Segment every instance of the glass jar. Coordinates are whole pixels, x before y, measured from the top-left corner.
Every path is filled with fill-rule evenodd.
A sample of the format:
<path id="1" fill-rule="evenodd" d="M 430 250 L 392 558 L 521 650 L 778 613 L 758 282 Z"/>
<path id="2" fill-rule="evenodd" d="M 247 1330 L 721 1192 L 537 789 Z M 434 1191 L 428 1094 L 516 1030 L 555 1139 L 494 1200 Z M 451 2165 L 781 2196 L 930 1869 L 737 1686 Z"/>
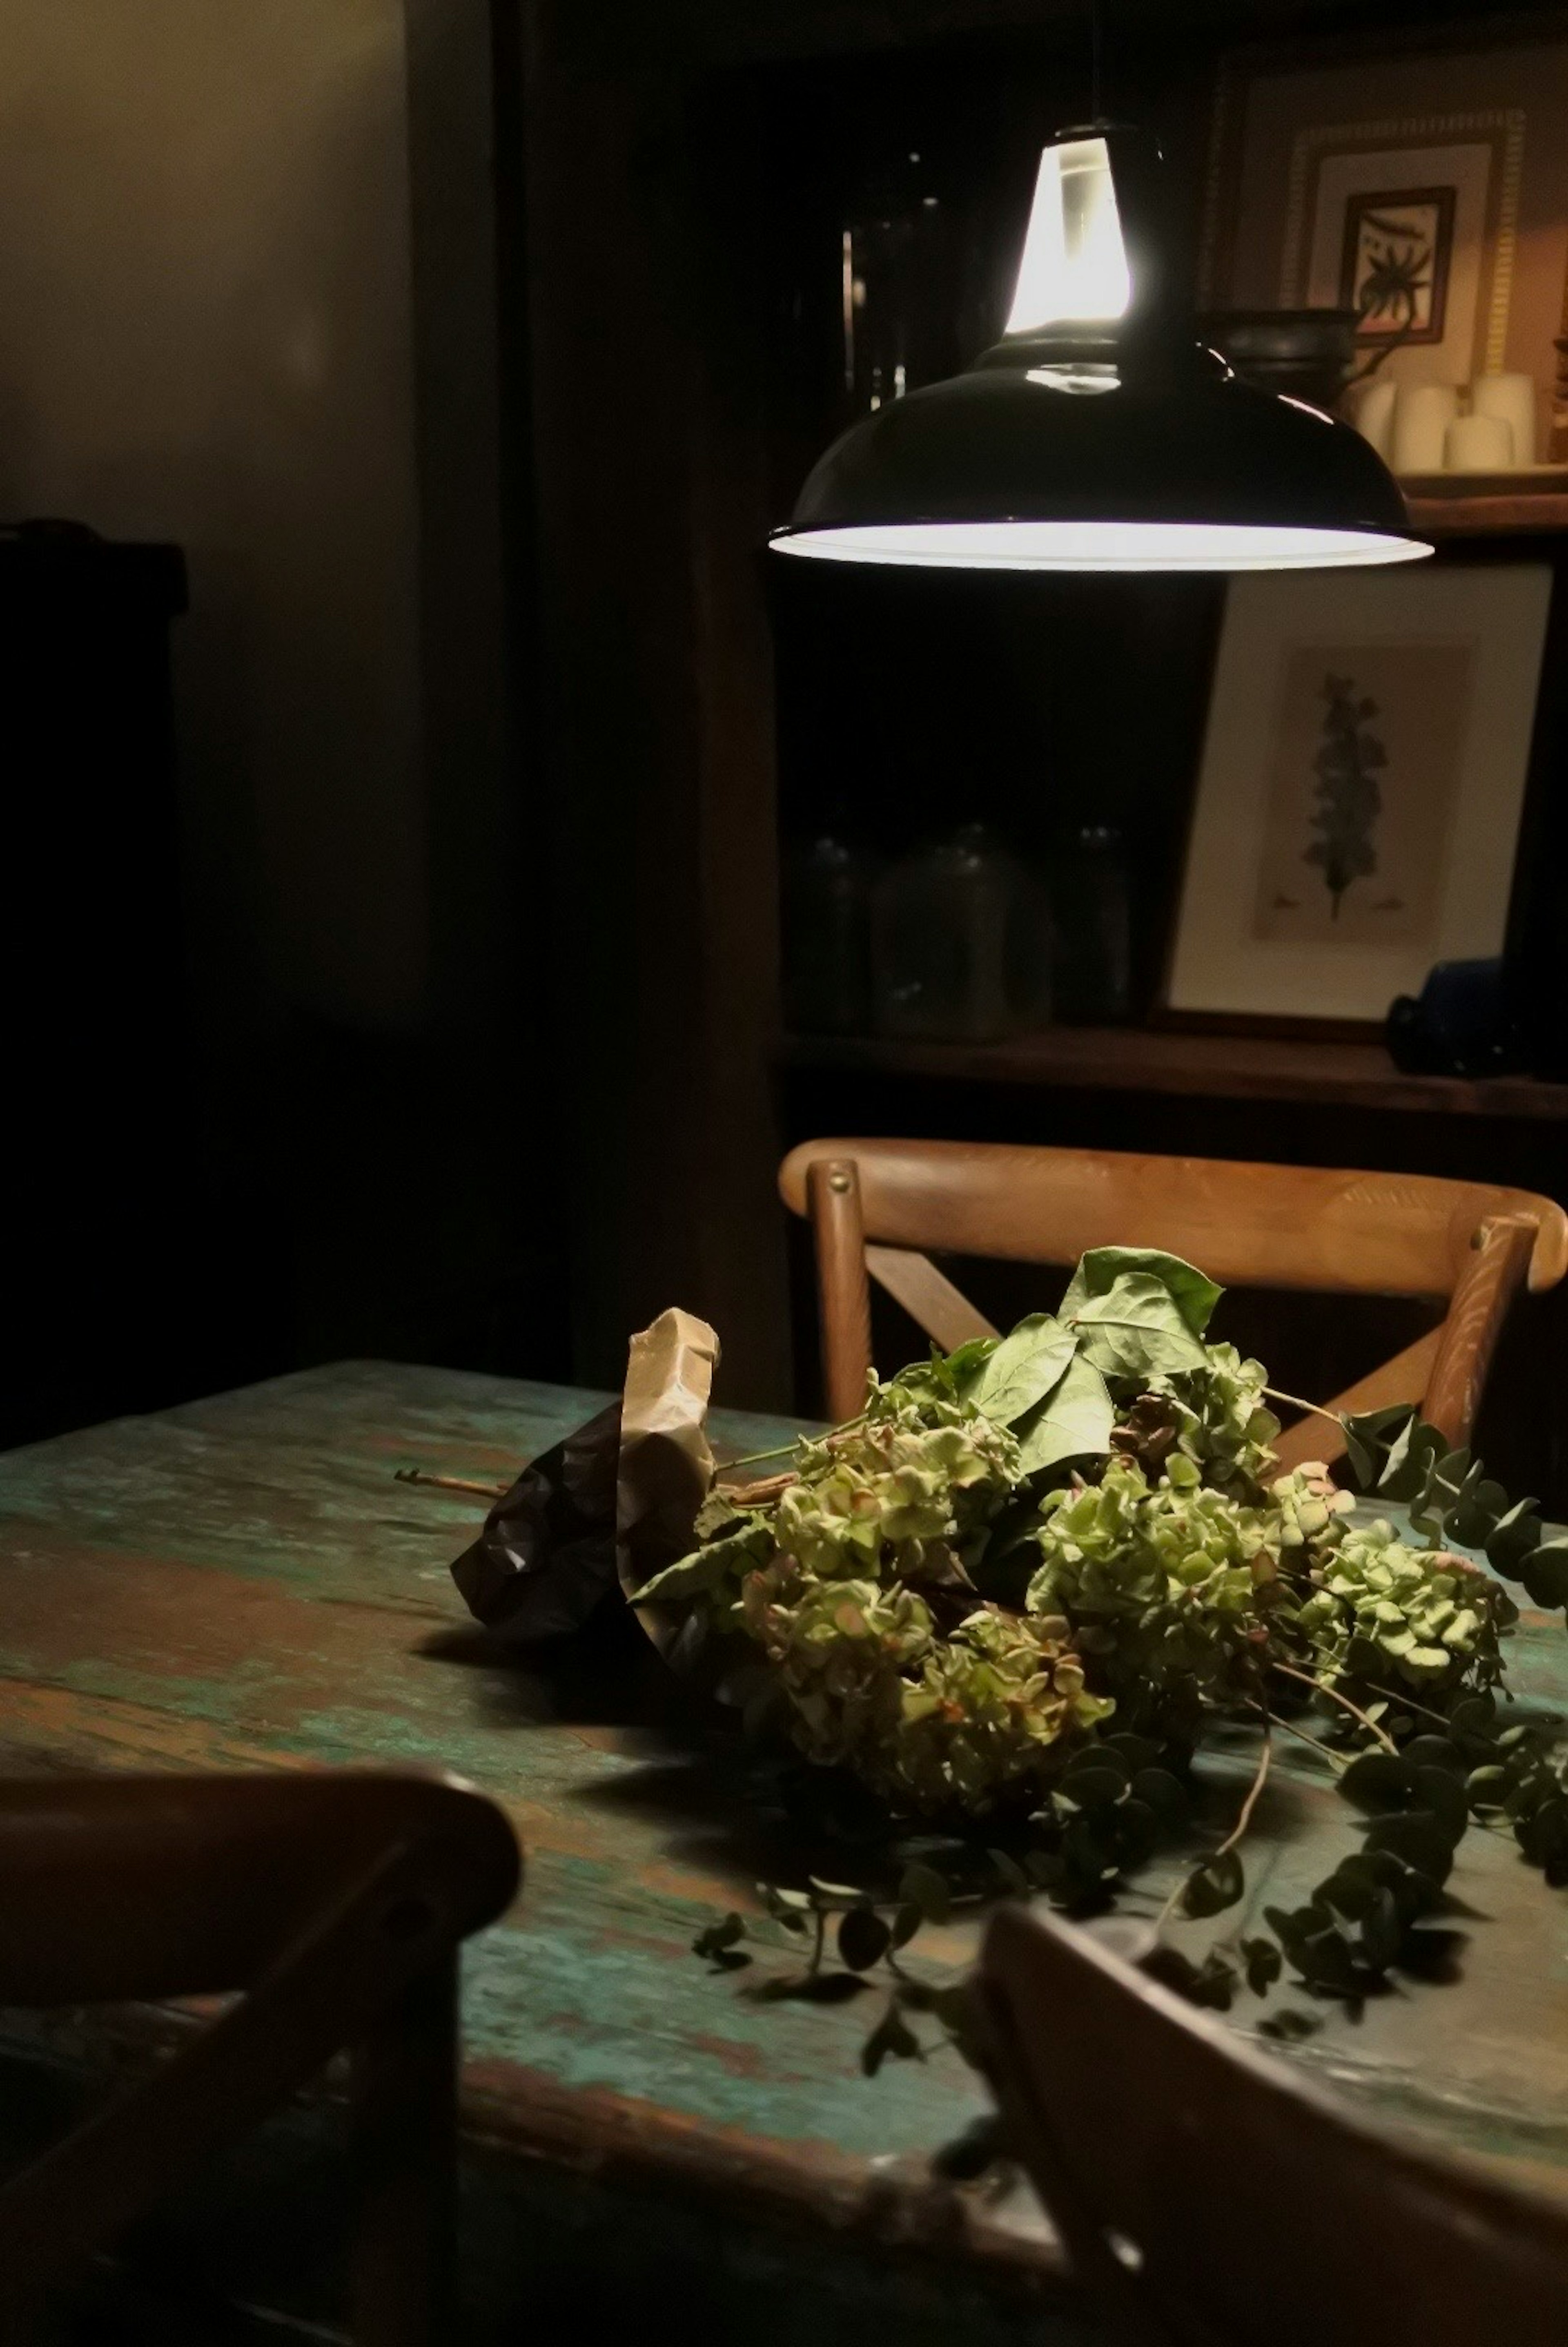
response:
<path id="1" fill-rule="evenodd" d="M 1086 824 L 1076 828 L 1053 860 L 1049 887 L 1054 930 L 1054 984 L 1055 1015 L 1063 1023 L 1086 1025 L 1124 1023 L 1133 1016 L 1131 901 L 1124 835 L 1111 825 Z"/>
<path id="2" fill-rule="evenodd" d="M 872 170 L 842 229 L 841 290 L 845 402 L 850 416 L 874 412 L 922 384 L 956 371 L 959 360 L 949 318 L 952 300 L 947 209 L 933 183 L 930 164 L 916 149 Z"/>
<path id="3" fill-rule="evenodd" d="M 1044 1024 L 1050 1015 L 1050 914 L 1045 897 L 1024 867 L 983 825 L 972 825 L 903 860 L 878 882 L 871 894 L 872 1011 L 879 1034 L 909 1039 L 986 1041 Z"/>
<path id="4" fill-rule="evenodd" d="M 789 850 L 785 858 L 782 908 L 783 1013 L 789 1031 L 803 1034 L 864 1035 L 871 1025 L 870 896 L 873 860 L 843 839 L 827 832 Z"/>

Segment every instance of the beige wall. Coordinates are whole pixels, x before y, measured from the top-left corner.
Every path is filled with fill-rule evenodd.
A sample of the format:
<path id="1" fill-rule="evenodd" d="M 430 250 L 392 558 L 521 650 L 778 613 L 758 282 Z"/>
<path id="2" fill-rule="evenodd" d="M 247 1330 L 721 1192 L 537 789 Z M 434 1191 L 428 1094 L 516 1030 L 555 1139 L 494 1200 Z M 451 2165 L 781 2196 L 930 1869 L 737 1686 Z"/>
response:
<path id="1" fill-rule="evenodd" d="M 47 512 L 84 519 L 110 536 L 176 538 L 189 555 L 193 611 L 176 637 L 188 867 L 201 996 L 221 1023 L 295 1005 L 360 1024 L 401 1026 L 418 1014 L 426 990 L 427 905 L 420 778 L 415 492 L 403 33 L 401 0 L 5 0 L 0 8 L 0 518 Z"/>

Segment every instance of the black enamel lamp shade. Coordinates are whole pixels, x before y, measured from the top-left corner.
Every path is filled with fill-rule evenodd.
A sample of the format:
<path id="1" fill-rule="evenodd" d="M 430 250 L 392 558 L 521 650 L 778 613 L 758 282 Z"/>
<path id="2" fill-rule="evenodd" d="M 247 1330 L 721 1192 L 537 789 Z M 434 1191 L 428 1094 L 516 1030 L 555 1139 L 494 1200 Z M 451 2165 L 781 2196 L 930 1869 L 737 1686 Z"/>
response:
<path id="1" fill-rule="evenodd" d="M 859 423 L 825 453 L 807 480 L 789 524 L 770 541 L 780 553 L 830 560 L 985 569 L 1240 570 L 1379 564 L 1420 558 L 1431 549 L 1412 535 L 1400 487 L 1369 443 L 1349 425 L 1299 402 L 1248 386 L 1162 302 L 1157 241 L 1132 226 L 1158 217 L 1151 153 L 1124 133 L 1068 133 L 1045 153 L 1010 330 L 968 373 L 892 401 Z"/>

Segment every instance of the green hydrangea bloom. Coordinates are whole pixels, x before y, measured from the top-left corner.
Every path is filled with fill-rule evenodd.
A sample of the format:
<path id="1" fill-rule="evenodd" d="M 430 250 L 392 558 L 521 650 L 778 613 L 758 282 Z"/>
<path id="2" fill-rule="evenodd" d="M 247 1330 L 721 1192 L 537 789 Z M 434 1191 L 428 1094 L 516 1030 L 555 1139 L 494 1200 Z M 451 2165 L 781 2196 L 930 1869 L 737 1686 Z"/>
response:
<path id="1" fill-rule="evenodd" d="M 944 1639 L 935 1635 L 929 1606 L 908 1586 L 865 1581 L 813 1581 L 791 1557 L 781 1557 L 747 1578 L 740 1604 L 745 1625 L 762 1646 L 789 1700 L 790 1733 L 812 1760 L 849 1765 L 896 1808 L 929 1815 L 984 1813 L 1013 1795 L 1034 1799 L 1067 1747 L 1111 1714 L 1112 1703 L 1085 1692 L 1084 1670 L 1063 1620 L 1029 1620 L 992 1606 L 977 1607 Z"/>
<path id="2" fill-rule="evenodd" d="M 1269 1487 L 1269 1498 L 1278 1512 L 1278 1534 L 1280 1550 L 1290 1558 L 1306 1550 L 1318 1558 L 1344 1537 L 1344 1520 L 1356 1506 L 1353 1494 L 1334 1489 L 1324 1468 L 1308 1465 L 1275 1480 Z"/>
<path id="3" fill-rule="evenodd" d="M 1156 1377 L 1148 1389 L 1172 1404 L 1177 1420 L 1176 1450 L 1197 1467 L 1205 1483 L 1247 1494 L 1264 1480 L 1272 1462 L 1271 1446 L 1279 1430 L 1279 1420 L 1264 1404 L 1268 1370 L 1255 1359 L 1243 1359 L 1234 1345 L 1209 1344 L 1204 1368 Z"/>
<path id="4" fill-rule="evenodd" d="M 809 1573 L 832 1579 L 870 1575 L 879 1579 L 955 1578 L 955 1559 L 1007 1499 L 1020 1474 L 1018 1447 L 1012 1434 L 962 1403 L 942 1399 L 921 1399 L 894 1386 L 875 1389 L 862 1423 L 831 1440 L 803 1445 L 799 1475 L 779 1500 L 773 1529 L 778 1550 L 795 1557 Z"/>
<path id="5" fill-rule="evenodd" d="M 1085 1655 L 1098 1658 L 1109 1684 L 1121 1687 L 1140 1681 L 1162 1687 L 1182 1679 L 1207 1690 L 1234 1676 L 1243 1656 L 1268 1645 L 1269 1618 L 1289 1597 L 1278 1581 L 1278 1516 L 1274 1509 L 1249 1507 L 1202 1483 L 1197 1464 L 1179 1451 L 1168 1461 L 1165 1479 L 1152 1486 L 1137 1465 L 1115 1460 L 1100 1484 L 1052 1495 L 1034 1539 L 1043 1557 L 1025 1597 L 1030 1614 L 1066 1615 Z"/>
<path id="6" fill-rule="evenodd" d="M 1503 1676 L 1500 1642 L 1519 1617 L 1502 1585 L 1481 1569 L 1443 1550 L 1416 1550 L 1400 1540 L 1386 1518 L 1369 1524 L 1349 1528 L 1335 1551 L 1311 1572 L 1316 1592 L 1300 1607 L 1299 1624 L 1311 1639 L 1322 1675 L 1329 1680 L 1350 1676 L 1379 1686 L 1420 1688 L 1424 1700 L 1490 1688 Z"/>

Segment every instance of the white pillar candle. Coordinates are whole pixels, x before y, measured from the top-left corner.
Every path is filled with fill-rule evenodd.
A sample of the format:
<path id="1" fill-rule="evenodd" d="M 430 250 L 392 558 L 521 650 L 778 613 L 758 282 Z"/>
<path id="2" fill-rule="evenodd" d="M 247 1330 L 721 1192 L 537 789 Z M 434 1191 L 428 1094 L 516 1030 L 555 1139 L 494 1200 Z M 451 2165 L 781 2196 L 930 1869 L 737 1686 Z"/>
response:
<path id="1" fill-rule="evenodd" d="M 1379 376 L 1356 388 L 1352 395 L 1352 417 L 1356 429 L 1367 439 L 1386 462 L 1390 455 L 1397 385 L 1393 379 Z"/>
<path id="2" fill-rule="evenodd" d="M 1509 470 L 1514 459 L 1511 425 L 1499 416 L 1479 414 L 1459 417 L 1449 425 L 1445 437 L 1445 461 L 1447 468 L 1455 472 L 1489 473 Z"/>
<path id="3" fill-rule="evenodd" d="M 1502 420 L 1511 427 L 1512 453 L 1509 461 L 1514 466 L 1528 466 L 1536 461 L 1537 432 L 1537 395 L 1533 377 L 1524 373 L 1502 373 L 1480 376 L 1471 386 L 1471 406 L 1475 415 Z"/>
<path id="4" fill-rule="evenodd" d="M 1445 437 L 1449 425 L 1457 417 L 1458 388 L 1446 384 L 1400 384 L 1395 404 L 1392 443 L 1393 468 L 1400 473 L 1436 472 L 1443 468 Z"/>

